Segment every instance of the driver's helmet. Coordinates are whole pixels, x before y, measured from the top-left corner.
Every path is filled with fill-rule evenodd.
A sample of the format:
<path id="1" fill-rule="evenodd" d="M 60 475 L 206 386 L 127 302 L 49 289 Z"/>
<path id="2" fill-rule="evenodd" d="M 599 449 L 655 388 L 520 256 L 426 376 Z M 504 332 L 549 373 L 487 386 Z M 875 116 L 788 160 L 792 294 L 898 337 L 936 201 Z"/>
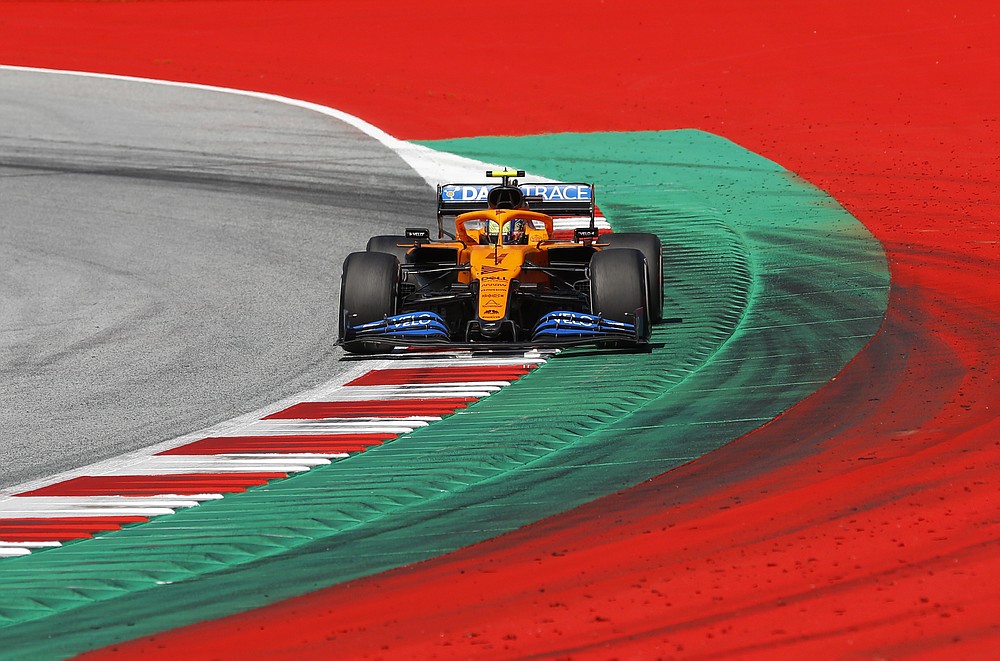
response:
<path id="1" fill-rule="evenodd" d="M 527 239 L 525 231 L 526 229 L 524 219 L 516 218 L 507 223 L 504 228 L 503 243 L 507 245 L 513 245 L 525 243 Z M 494 220 L 490 220 L 487 225 L 486 232 L 491 243 L 496 243 L 500 228 L 499 223 Z"/>

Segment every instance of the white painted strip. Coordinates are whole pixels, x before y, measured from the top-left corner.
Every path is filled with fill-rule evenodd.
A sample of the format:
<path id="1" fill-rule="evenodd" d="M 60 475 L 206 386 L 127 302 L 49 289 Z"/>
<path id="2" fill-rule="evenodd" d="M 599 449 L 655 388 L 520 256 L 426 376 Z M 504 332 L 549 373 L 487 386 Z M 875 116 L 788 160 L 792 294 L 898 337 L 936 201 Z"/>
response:
<path id="1" fill-rule="evenodd" d="M 9 557 L 30 555 L 31 551 L 27 548 L 11 547 L 0 547 L 0 557 Z"/>
<path id="2" fill-rule="evenodd" d="M 291 434 L 298 433 L 297 429 L 312 429 L 319 433 L 334 433 L 339 430 L 354 431 L 366 430 L 373 433 L 391 430 L 400 430 L 392 433 L 407 433 L 415 428 L 427 426 L 431 422 L 441 418 L 425 416 L 425 417 L 391 418 L 341 418 L 264 420 L 246 427 L 242 433 L 235 435 L 256 435 L 257 431 L 251 431 L 260 428 L 269 428 Z"/>
<path id="3" fill-rule="evenodd" d="M 167 492 L 163 492 L 151 497 L 170 498 L 191 498 L 200 501 L 220 499 L 225 495 L 221 493 L 211 493 L 209 492 L 189 495 L 187 494 L 179 494 Z"/>
<path id="4" fill-rule="evenodd" d="M 352 391 L 379 392 L 383 391 L 390 392 L 396 390 L 407 392 L 423 392 L 429 390 L 435 391 L 450 388 L 459 389 L 466 388 L 487 389 L 494 391 L 511 384 L 511 381 L 468 381 L 466 382 L 443 382 L 413 383 L 378 385 L 357 385 L 346 387 L 342 390 Z"/>
<path id="5" fill-rule="evenodd" d="M 500 386 L 474 389 L 468 386 L 462 389 L 444 389 L 440 386 L 418 390 L 409 387 L 387 386 L 355 386 L 357 387 L 345 388 L 336 394 L 334 398 L 324 401 L 363 401 L 374 399 L 399 400 L 429 398 L 447 398 L 468 397 L 479 398 L 486 397 L 499 390 Z"/>
<path id="6" fill-rule="evenodd" d="M 82 507 L 86 508 L 113 509 L 132 513 L 136 509 L 168 509 L 173 510 L 197 506 L 202 501 L 222 498 L 221 494 L 204 494 L 198 497 L 186 496 L 175 498 L 167 498 L 155 496 L 142 497 L 136 496 L 33 496 L 17 497 L 0 500 L 0 518 L 10 518 L 9 512 L 49 508 L 62 509 Z"/>
<path id="7" fill-rule="evenodd" d="M 57 541 L 41 541 L 19 542 L 13 541 L 9 542 L 5 541 L 0 541 L 0 548 L 24 548 L 28 549 L 37 548 L 46 548 L 62 546 L 62 543 Z"/>
<path id="8" fill-rule="evenodd" d="M 590 217 L 553 217 L 553 228 L 557 230 L 574 229 L 578 227 L 590 227 Z M 611 229 L 610 222 L 599 216 L 595 218 L 595 227 L 602 229 Z"/>
<path id="9" fill-rule="evenodd" d="M 189 466 L 181 464 L 143 464 L 141 468 L 127 467 L 118 468 L 104 475 L 142 477 L 165 476 L 189 474 L 232 474 L 269 472 L 278 473 L 297 473 L 310 470 L 313 466 L 298 464 L 292 464 L 285 460 L 280 463 L 265 465 L 253 463 L 231 462 L 215 455 L 203 455 L 207 457 L 220 459 L 220 463 L 216 465 L 211 465 L 207 463 L 194 464 Z M 184 454 L 176 457 L 183 458 Z M 164 485 L 163 489 L 170 488 Z"/>
<path id="10" fill-rule="evenodd" d="M 328 460 L 319 458 L 297 460 L 293 461 L 287 458 L 260 458 L 226 457 L 215 455 L 171 455 L 163 457 L 152 457 L 149 461 L 119 468 L 108 474 L 119 476 L 170 475 L 192 473 L 244 473 L 277 472 L 289 473 L 306 471 L 315 466 L 330 464 Z"/>
<path id="11" fill-rule="evenodd" d="M 403 435 L 428 424 L 423 421 L 368 421 L 360 420 L 355 422 L 298 420 L 261 420 L 231 432 L 217 435 L 219 437 L 288 435 L 374 433 Z"/>
<path id="12" fill-rule="evenodd" d="M 172 514 L 177 510 L 170 508 L 144 508 L 134 507 L 124 508 L 96 507 L 91 508 L 79 506 L 62 509 L 52 504 L 17 510 L 4 511 L 4 516 L 12 518 L 55 518 L 76 516 L 81 517 L 103 517 L 136 516 L 154 517 Z"/>
<path id="13" fill-rule="evenodd" d="M 489 380 L 454 382 L 445 380 L 440 382 L 410 383 L 364 384 L 348 385 L 331 391 L 313 395 L 308 399 L 301 401 L 318 402 L 341 401 L 344 393 L 360 393 L 365 392 L 372 393 L 372 399 L 380 399 L 379 392 L 398 392 L 405 396 L 415 397 L 419 393 L 430 390 L 436 391 L 432 394 L 423 394 L 428 398 L 451 398 L 463 396 L 462 392 L 473 391 L 493 391 L 511 384 L 510 380 Z M 413 366 L 407 365 L 405 369 L 424 369 L 424 366 Z"/>
<path id="14" fill-rule="evenodd" d="M 374 369 L 449 367 L 466 367 L 537 365 L 544 364 L 547 359 L 559 352 L 556 348 L 548 350 L 535 350 L 515 355 L 505 356 L 493 354 L 480 354 L 474 355 L 470 352 L 460 351 L 435 354 L 433 358 L 429 358 L 427 353 L 408 351 L 384 355 L 385 361 L 389 364 Z"/>

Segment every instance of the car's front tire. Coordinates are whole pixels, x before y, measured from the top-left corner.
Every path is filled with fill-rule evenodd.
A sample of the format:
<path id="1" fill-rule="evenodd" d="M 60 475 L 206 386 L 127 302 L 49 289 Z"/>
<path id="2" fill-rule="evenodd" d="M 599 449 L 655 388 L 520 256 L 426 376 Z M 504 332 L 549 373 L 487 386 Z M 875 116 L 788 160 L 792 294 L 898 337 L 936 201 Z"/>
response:
<path id="1" fill-rule="evenodd" d="M 342 276 L 340 298 L 340 339 L 346 350 L 359 353 L 371 353 L 380 350 L 375 345 L 361 341 L 345 341 L 346 323 L 354 326 L 379 320 L 397 314 L 399 302 L 400 263 L 393 254 L 366 251 L 352 253 L 345 259 Z"/>
<path id="2" fill-rule="evenodd" d="M 656 234 L 648 233 L 612 233 L 601 236 L 601 242 L 608 244 L 605 250 L 627 248 L 636 249 L 643 253 L 647 264 L 647 274 L 649 285 L 650 307 L 648 314 L 652 323 L 659 323 L 663 321 L 663 269 L 662 246 L 661 240 Z"/>
<path id="3" fill-rule="evenodd" d="M 622 248 L 613 250 L 603 250 L 594 254 L 590 262 L 590 280 L 591 310 L 593 314 L 601 314 L 604 318 L 620 321 L 625 321 L 638 310 L 642 309 L 642 315 L 635 320 L 640 322 L 637 328 L 638 339 L 648 339 L 650 333 L 648 317 L 649 313 L 649 292 L 646 261 L 639 249 Z"/>

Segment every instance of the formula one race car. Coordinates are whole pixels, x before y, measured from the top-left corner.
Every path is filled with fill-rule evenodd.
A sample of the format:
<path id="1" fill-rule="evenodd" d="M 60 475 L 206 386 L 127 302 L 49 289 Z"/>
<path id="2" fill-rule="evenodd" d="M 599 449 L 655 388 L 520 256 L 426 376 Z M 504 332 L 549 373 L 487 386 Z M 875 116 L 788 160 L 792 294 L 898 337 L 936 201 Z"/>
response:
<path id="1" fill-rule="evenodd" d="M 351 353 L 379 353 L 398 347 L 443 346 L 478 349 L 525 347 L 553 347 L 586 344 L 619 347 L 648 344 L 651 323 L 662 321 L 662 247 L 657 235 L 642 233 L 601 233 L 595 223 L 594 185 L 579 183 L 517 184 L 524 171 L 498 170 L 486 174 L 503 180 L 500 184 L 446 184 L 438 187 L 437 203 L 438 237 L 434 241 L 426 228 L 408 228 L 402 236 L 372 236 L 364 252 L 350 253 L 343 266 L 340 306 L 340 344 Z M 589 217 L 589 225 L 574 229 L 572 240 L 553 239 L 554 217 Z M 455 234 L 445 231 L 444 220 L 454 216 Z"/>

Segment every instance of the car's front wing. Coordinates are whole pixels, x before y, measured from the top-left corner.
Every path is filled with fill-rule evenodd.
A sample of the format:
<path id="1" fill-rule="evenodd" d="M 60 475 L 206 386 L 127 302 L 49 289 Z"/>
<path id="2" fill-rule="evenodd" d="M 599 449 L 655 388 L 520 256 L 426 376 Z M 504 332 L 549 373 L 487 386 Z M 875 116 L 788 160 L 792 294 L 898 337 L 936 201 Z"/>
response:
<path id="1" fill-rule="evenodd" d="M 352 326 L 345 317 L 344 333 L 339 343 L 349 350 L 353 347 L 364 347 L 365 352 L 375 349 L 391 350 L 396 347 L 447 347 L 459 349 L 493 349 L 569 347 L 582 345 L 635 346 L 647 344 L 649 339 L 640 330 L 645 326 L 644 311 L 638 309 L 631 320 L 613 320 L 597 315 L 571 311 L 553 311 L 543 316 L 536 324 L 529 339 L 522 341 L 493 341 L 486 339 L 468 342 L 456 342 L 445 320 L 437 314 L 429 311 L 417 311 L 386 317 L 381 320 Z"/>

